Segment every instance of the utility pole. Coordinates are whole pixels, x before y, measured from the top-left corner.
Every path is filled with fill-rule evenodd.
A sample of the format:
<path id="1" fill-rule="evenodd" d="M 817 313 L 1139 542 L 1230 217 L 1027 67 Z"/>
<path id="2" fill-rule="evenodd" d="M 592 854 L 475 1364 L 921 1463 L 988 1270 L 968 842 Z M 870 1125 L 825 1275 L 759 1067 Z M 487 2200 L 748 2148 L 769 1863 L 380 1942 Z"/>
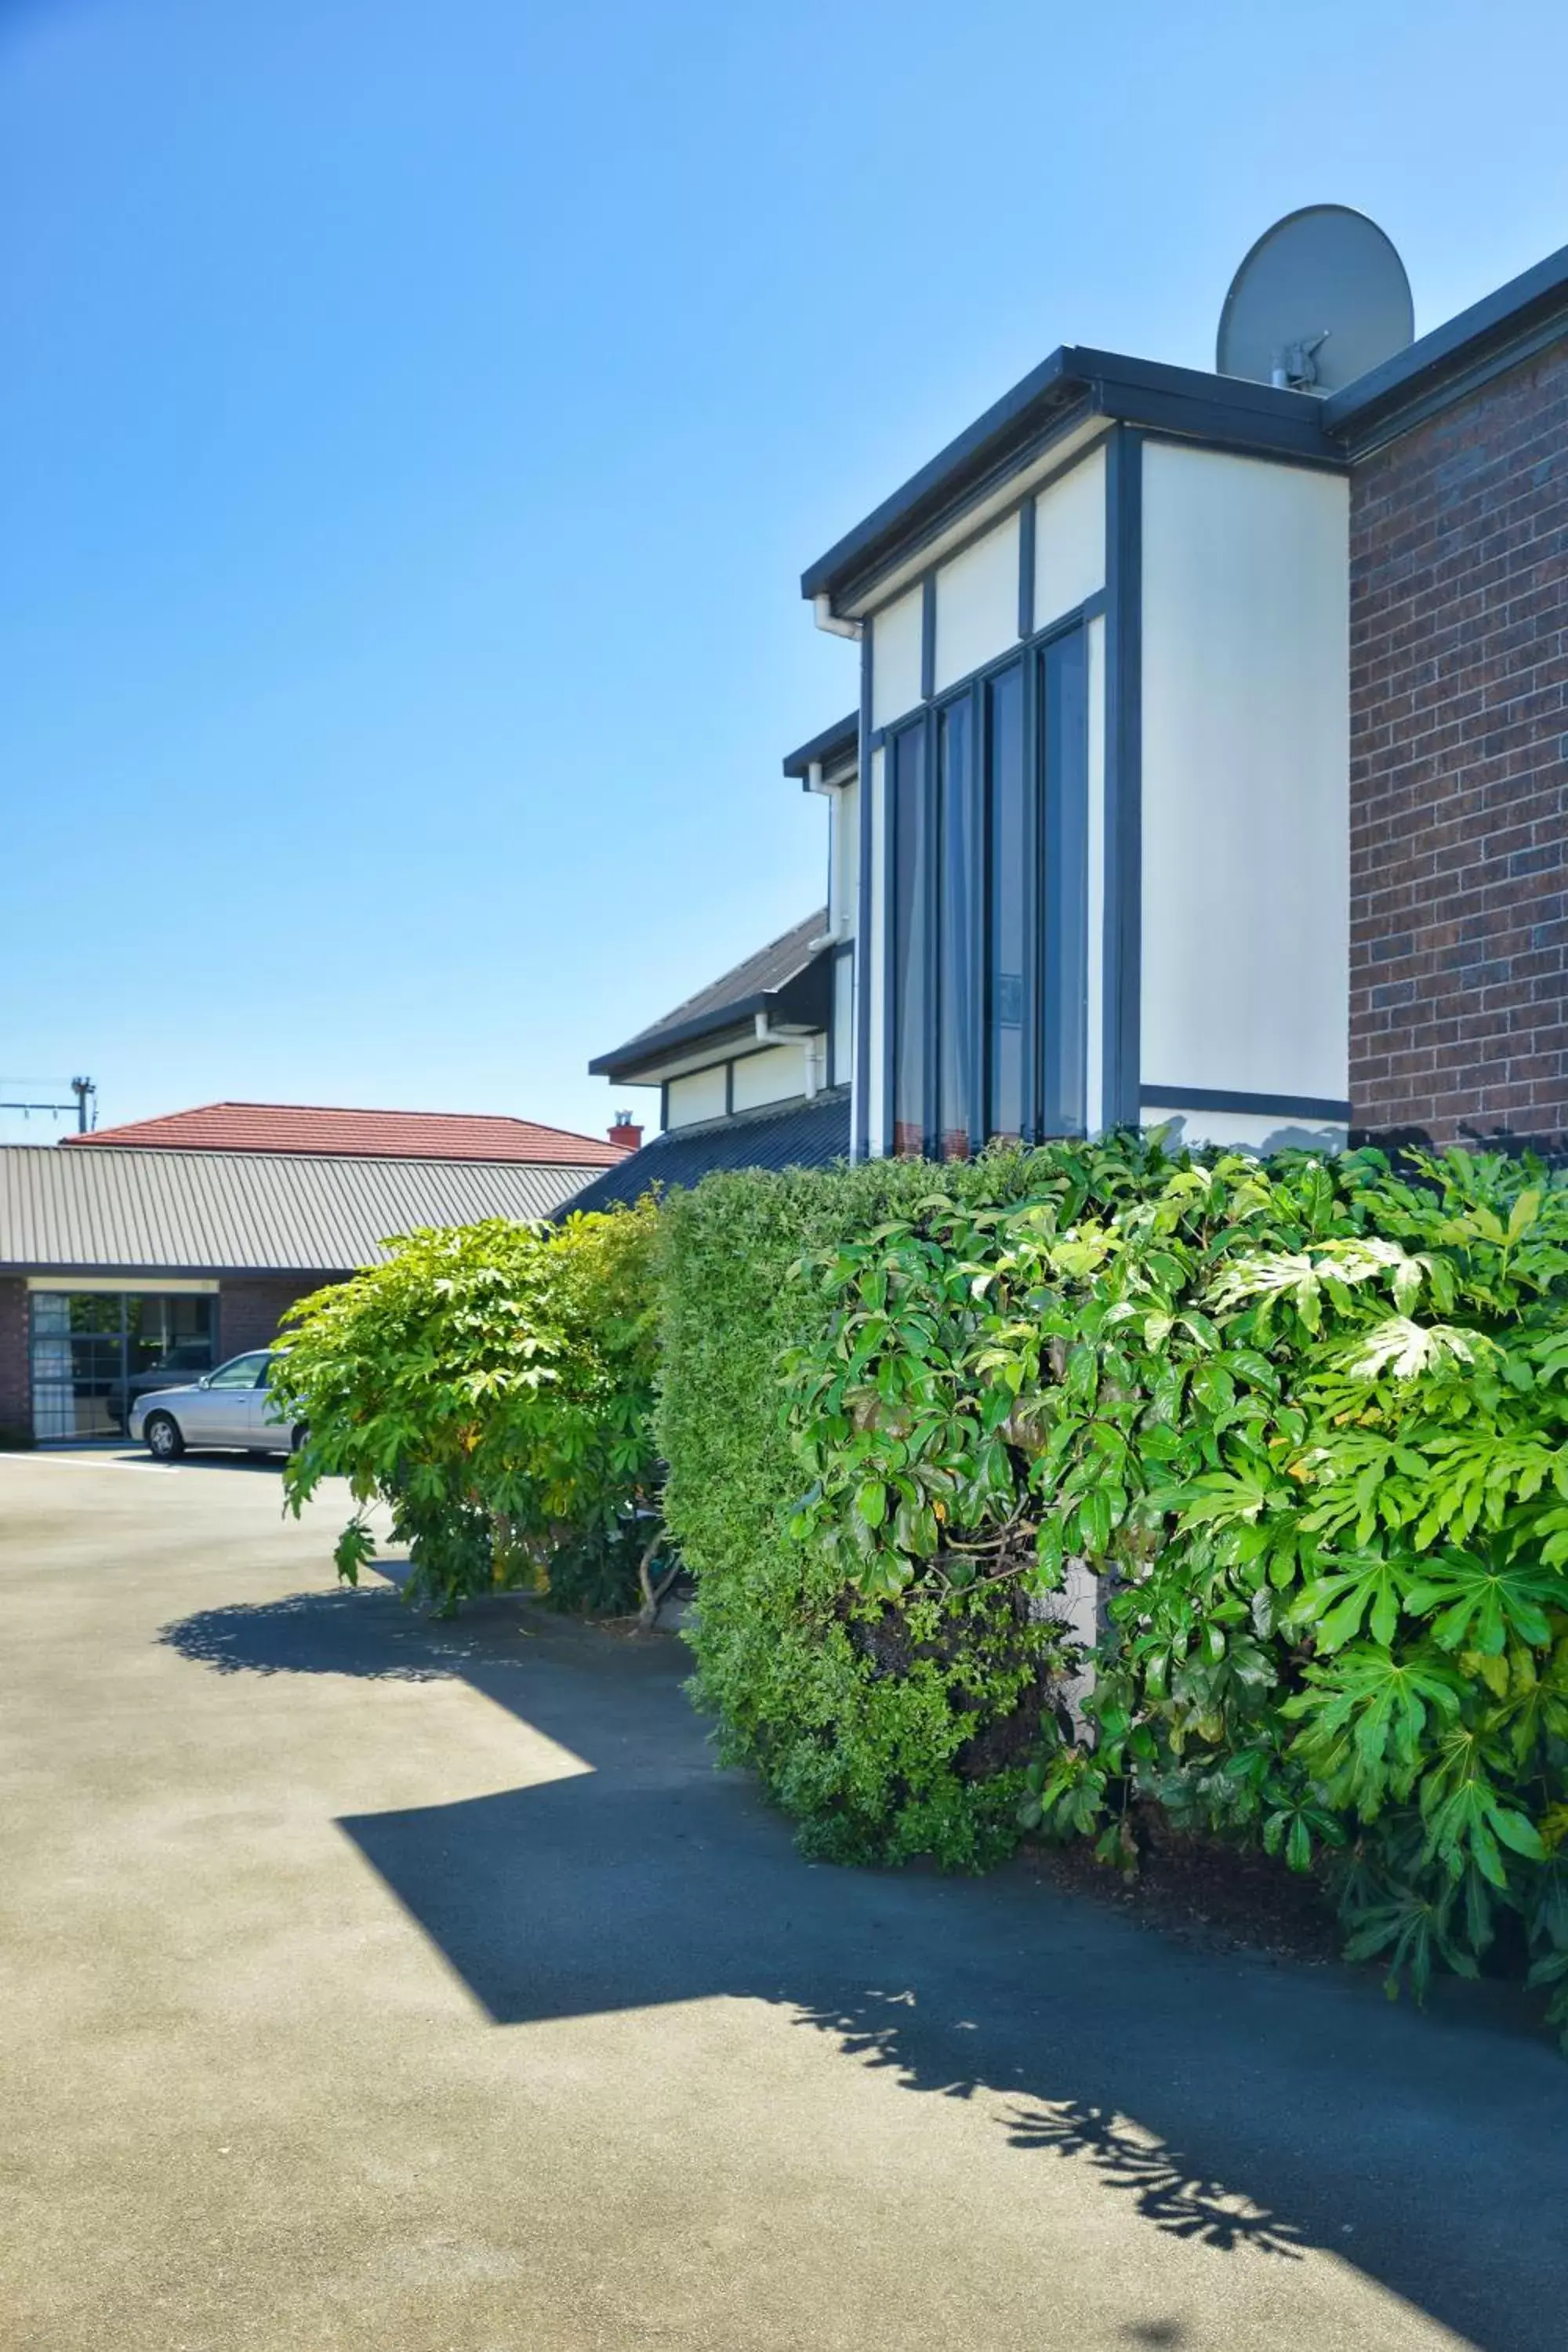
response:
<path id="1" fill-rule="evenodd" d="M 26 1118 L 34 1112 L 61 1116 L 75 1108 L 79 1133 L 86 1134 L 96 1122 L 96 1082 L 88 1077 L 76 1077 L 69 1082 L 75 1104 L 38 1101 L 0 1101 L 0 1111 L 20 1111 Z M 89 1122 L 89 1098 L 95 1107 Z"/>

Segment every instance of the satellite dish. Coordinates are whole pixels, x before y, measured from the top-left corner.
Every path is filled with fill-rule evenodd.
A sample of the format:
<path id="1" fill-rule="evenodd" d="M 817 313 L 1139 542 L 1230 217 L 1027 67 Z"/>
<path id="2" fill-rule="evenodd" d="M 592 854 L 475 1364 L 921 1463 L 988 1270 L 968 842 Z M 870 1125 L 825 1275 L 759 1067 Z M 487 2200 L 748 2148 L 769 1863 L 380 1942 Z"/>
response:
<path id="1" fill-rule="evenodd" d="M 1343 387 L 1407 346 L 1414 340 L 1414 310 L 1408 279 L 1397 251 L 1384 232 L 1364 215 L 1345 206 L 1320 204 L 1290 213 L 1268 230 L 1247 253 L 1233 278 L 1219 321 L 1215 366 L 1224 374 L 1326 395 Z"/>

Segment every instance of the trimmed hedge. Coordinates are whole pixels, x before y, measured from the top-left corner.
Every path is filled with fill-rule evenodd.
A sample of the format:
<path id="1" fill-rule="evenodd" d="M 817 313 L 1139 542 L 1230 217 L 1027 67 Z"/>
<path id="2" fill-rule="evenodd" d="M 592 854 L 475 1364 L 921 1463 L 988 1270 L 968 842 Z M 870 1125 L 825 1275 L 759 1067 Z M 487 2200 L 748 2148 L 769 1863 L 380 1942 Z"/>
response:
<path id="1" fill-rule="evenodd" d="M 978 1210 L 1025 1201 L 1061 1173 L 1063 1153 L 1011 1150 L 940 1170 L 921 1162 L 884 1160 L 834 1171 L 716 1174 L 662 1209 L 662 1313 L 658 1438 L 668 1465 L 665 1518 L 697 1580 L 695 1696 L 719 1717 L 721 1758 L 755 1769 L 773 1799 L 797 1820 L 803 1849 L 836 1860 L 889 1863 L 929 1853 L 948 1866 L 982 1868 L 1009 1850 L 1041 1713 L 1064 1651 L 1060 1627 L 1036 1620 L 1016 1591 L 920 1594 L 896 1606 L 856 1591 L 825 1554 L 788 1532 L 806 1476 L 786 1423 L 783 1360 L 822 1328 L 822 1303 L 794 1272 L 805 1259 L 916 1213 L 936 1192 Z M 1124 1152 L 1105 1164 L 1131 1182 Z"/>
<path id="2" fill-rule="evenodd" d="M 1121 1138 L 941 1167 L 893 1162 L 825 1174 L 714 1178 L 665 1212 L 660 1423 L 669 1520 L 699 1577 L 698 1695 L 720 1714 L 724 1757 L 755 1766 L 810 1849 L 836 1858 L 982 1866 L 1031 1825 L 1134 1867 L 1144 1808 L 1318 1871 L 1339 1898 L 1352 1950 L 1422 1989 L 1434 1966 L 1527 1968 L 1568 2026 L 1568 1176 L 1500 1155 L 1248 1159 Z M 1075 1724 L 1052 1681 L 1082 1659 L 1048 1616 L 1074 1560 L 1102 1578 L 1109 1626 Z"/>

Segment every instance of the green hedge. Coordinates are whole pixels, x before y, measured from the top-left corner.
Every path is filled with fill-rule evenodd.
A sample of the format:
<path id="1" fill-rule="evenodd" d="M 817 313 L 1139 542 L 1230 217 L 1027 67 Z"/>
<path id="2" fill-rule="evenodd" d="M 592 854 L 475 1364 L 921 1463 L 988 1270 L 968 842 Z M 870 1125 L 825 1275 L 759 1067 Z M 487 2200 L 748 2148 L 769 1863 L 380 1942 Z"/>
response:
<path id="1" fill-rule="evenodd" d="M 837 1857 L 984 1864 L 1023 1826 L 1095 1840 L 1103 1858 L 1134 1867 L 1147 1809 L 1317 1870 L 1340 1898 L 1352 1948 L 1422 1987 L 1434 1966 L 1527 1968 L 1568 2024 L 1568 1180 L 1530 1160 L 1456 1152 L 1438 1158 L 1164 1155 L 1146 1139 L 1116 1139 L 943 1167 L 886 1163 L 828 1174 L 714 1178 L 665 1214 L 660 1441 L 669 1465 L 668 1517 L 700 1578 L 699 1693 L 720 1715 L 725 1755 L 755 1766 L 814 1850 Z M 1104 1580 L 1096 1687 L 1075 1727 L 1051 1681 L 1079 1656 L 1046 1617 L 1076 1559 Z"/>
<path id="2" fill-rule="evenodd" d="M 885 1160 L 826 1171 L 716 1174 L 663 1209 L 658 1444 L 667 1462 L 666 1519 L 698 1581 L 695 1692 L 719 1717 L 721 1757 L 756 1769 L 774 1800 L 797 1819 L 802 1846 L 833 1859 L 891 1862 L 927 1853 L 951 1867 L 984 1867 L 1016 1840 L 1016 1815 L 1061 1634 L 1050 1622 L 1035 1622 L 1016 1591 L 924 1592 L 897 1605 L 856 1591 L 827 1556 L 788 1532 L 806 1476 L 785 1419 L 783 1361 L 822 1327 L 823 1308 L 809 1285 L 791 1274 L 804 1260 L 917 1212 L 937 1191 L 978 1211 L 1030 1198 L 1061 1171 L 1062 1152 L 999 1151 L 967 1166 Z M 1135 1180 L 1125 1152 L 1103 1162 L 1105 1179 L 1125 1188 Z"/>

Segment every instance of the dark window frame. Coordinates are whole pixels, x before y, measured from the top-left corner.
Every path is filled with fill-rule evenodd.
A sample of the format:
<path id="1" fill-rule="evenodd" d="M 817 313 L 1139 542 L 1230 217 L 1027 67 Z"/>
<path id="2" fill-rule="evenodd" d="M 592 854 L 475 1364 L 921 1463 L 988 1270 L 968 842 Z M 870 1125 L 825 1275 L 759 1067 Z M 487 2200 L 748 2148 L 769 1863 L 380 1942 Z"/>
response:
<path id="1" fill-rule="evenodd" d="M 1082 641 L 1085 683 L 1081 754 L 1087 783 L 1089 727 L 1089 625 L 1107 613 L 1107 594 L 1100 591 L 877 732 L 871 745 L 883 758 L 883 1152 L 913 1156 L 910 1139 L 900 1131 L 919 1124 L 921 1157 L 942 1158 L 941 946 L 943 928 L 940 749 L 943 715 L 961 703 L 969 705 L 969 801 L 973 845 L 966 874 L 971 900 L 967 1087 L 970 1154 L 985 1146 L 992 1089 L 993 1020 L 990 923 L 994 859 L 989 787 L 992 756 L 989 688 L 1014 667 L 1021 668 L 1026 882 L 1023 913 L 1022 1138 L 1044 1140 L 1045 834 L 1047 798 L 1044 674 L 1051 649 L 1076 635 Z M 922 743 L 918 813 L 929 851 L 922 874 L 921 1101 L 919 1120 L 900 1120 L 898 1080 L 902 1026 L 898 981 L 901 943 L 897 906 L 900 834 L 912 818 L 899 780 L 900 744 L 918 732 Z M 1085 977 L 1093 945 L 1088 934 L 1092 892 L 1085 867 L 1082 910 Z M 1085 1038 L 1084 1092 L 1087 1099 L 1097 1041 Z M 1086 810 L 1085 854 L 1090 829 Z"/>

